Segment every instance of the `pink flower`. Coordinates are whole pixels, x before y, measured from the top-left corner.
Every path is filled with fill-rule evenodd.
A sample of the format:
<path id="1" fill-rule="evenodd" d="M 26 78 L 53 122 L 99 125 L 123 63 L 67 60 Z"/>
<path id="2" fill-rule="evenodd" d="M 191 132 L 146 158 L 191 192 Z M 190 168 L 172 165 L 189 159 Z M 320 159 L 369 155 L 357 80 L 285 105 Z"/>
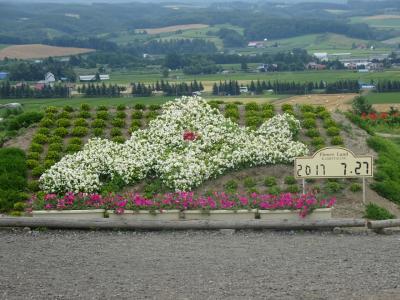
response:
<path id="1" fill-rule="evenodd" d="M 51 204 L 47 204 L 43 207 L 47 210 L 51 210 L 52 209 L 52 205 Z"/>

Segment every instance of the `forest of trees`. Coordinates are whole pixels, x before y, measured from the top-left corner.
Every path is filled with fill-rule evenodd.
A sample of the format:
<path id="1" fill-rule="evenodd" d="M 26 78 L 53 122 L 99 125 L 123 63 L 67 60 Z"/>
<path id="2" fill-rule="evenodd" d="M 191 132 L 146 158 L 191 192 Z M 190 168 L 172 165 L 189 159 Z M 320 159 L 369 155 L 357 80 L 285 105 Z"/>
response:
<path id="1" fill-rule="evenodd" d="M 167 96 L 192 96 L 193 92 L 204 91 L 203 83 L 195 81 L 188 83 L 184 82 L 175 84 L 171 84 L 167 81 L 160 80 L 162 81 L 157 81 L 155 84 L 147 85 L 143 83 L 132 83 L 132 94 L 136 96 L 151 96 L 155 92 L 163 92 Z"/>
<path id="2" fill-rule="evenodd" d="M 268 81 L 256 80 L 258 81 L 252 81 L 246 86 L 249 92 L 256 94 L 262 94 L 266 91 L 271 90 L 277 94 L 305 94 L 310 93 L 314 90 L 325 90 L 326 93 L 351 93 L 360 91 L 358 81 L 354 80 L 343 80 L 331 83 L 325 83 L 324 81 L 316 82 L 298 82 Z M 214 83 L 212 91 L 212 95 L 240 95 L 240 87 L 244 87 L 238 81 L 230 80 L 231 81 L 218 82 L 220 84 Z"/>
<path id="3" fill-rule="evenodd" d="M 121 94 L 121 92 L 126 90 L 126 88 L 125 87 L 121 87 L 117 85 L 111 85 L 111 84 L 107 86 L 105 83 L 100 84 L 102 85 L 92 83 L 92 84 L 85 85 L 85 83 L 82 87 L 78 87 L 78 93 L 84 94 L 87 97 L 95 97 L 99 96 L 110 97 L 119 97 Z"/>
<path id="4" fill-rule="evenodd" d="M 380 80 L 376 85 L 376 91 L 379 92 L 396 92 L 400 91 L 400 80 Z"/>
<path id="5" fill-rule="evenodd" d="M 57 85 L 51 86 L 47 85 L 42 89 L 37 89 L 33 88 L 26 84 L 24 84 L 17 86 L 13 86 L 8 82 L 0 83 L 0 98 L 5 99 L 33 98 L 67 98 L 69 95 L 69 88 L 64 85 Z"/>

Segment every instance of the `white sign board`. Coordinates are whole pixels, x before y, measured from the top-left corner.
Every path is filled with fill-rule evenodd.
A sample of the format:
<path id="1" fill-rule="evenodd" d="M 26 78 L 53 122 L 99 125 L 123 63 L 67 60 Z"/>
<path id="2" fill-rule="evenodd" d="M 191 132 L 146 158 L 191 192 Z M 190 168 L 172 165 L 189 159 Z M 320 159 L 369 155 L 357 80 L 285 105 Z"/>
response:
<path id="1" fill-rule="evenodd" d="M 373 156 L 355 156 L 353 152 L 347 149 L 340 147 L 328 147 L 315 152 L 313 156 L 309 157 L 303 157 L 295 158 L 295 178 L 299 179 L 316 178 L 343 178 L 366 177 L 373 177 Z"/>

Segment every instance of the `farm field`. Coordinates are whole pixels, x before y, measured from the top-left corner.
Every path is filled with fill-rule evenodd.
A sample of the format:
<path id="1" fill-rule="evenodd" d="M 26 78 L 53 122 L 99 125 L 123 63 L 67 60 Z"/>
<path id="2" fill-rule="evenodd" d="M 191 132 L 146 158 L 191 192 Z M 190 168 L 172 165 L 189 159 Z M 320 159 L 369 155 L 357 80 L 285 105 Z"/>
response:
<path id="1" fill-rule="evenodd" d="M 167 101 L 172 99 L 172 97 L 146 97 L 124 98 L 80 98 L 70 98 L 66 99 L 62 98 L 44 99 L 0 99 L 0 105 L 8 103 L 17 102 L 23 105 L 24 110 L 29 111 L 35 111 L 42 110 L 49 106 L 61 107 L 67 105 L 75 108 L 79 107 L 82 103 L 86 103 L 92 106 L 106 105 L 107 106 L 125 105 L 144 104 L 162 104 Z"/>
<path id="2" fill-rule="evenodd" d="M 391 15 L 387 14 L 389 15 L 379 15 L 363 17 L 353 17 L 351 20 L 352 23 L 365 23 L 372 27 L 378 28 L 381 29 L 399 29 L 400 27 L 400 15 Z"/>
<path id="3" fill-rule="evenodd" d="M 210 26 L 209 25 L 203 24 L 185 24 L 185 25 L 165 26 L 167 27 L 151 28 L 139 29 L 136 31 L 146 31 L 148 35 L 149 34 L 152 35 L 164 33 L 175 32 L 181 30 L 200 29 L 206 28 Z"/>
<path id="4" fill-rule="evenodd" d="M 392 104 L 390 103 L 396 104 L 400 104 L 400 92 L 377 93 L 374 93 L 372 92 L 367 94 L 367 99 L 369 103 L 374 104 Z"/>
<path id="5" fill-rule="evenodd" d="M 272 81 L 276 80 L 283 81 L 308 82 L 318 82 L 322 80 L 328 82 L 332 82 L 344 79 L 349 79 L 360 80 L 366 82 L 370 82 L 371 80 L 390 79 L 400 76 L 400 70 L 386 70 L 382 72 L 378 72 L 362 73 L 346 70 L 303 71 L 291 72 L 278 72 L 262 73 L 256 72 L 252 73 L 248 72 L 244 72 L 239 70 L 226 74 L 192 75 L 186 75 L 181 72 L 171 72 L 169 78 L 162 78 L 160 71 L 152 70 L 143 70 L 122 72 L 118 71 L 111 73 L 111 83 L 127 84 L 133 82 L 138 82 L 151 83 L 162 80 L 167 80 L 171 82 L 180 82 L 184 81 L 189 82 L 194 80 L 201 81 L 205 87 L 208 86 L 209 91 L 213 83 L 226 80 L 237 80 L 241 83 L 247 84 L 252 80 L 268 80 Z"/>
<path id="6" fill-rule="evenodd" d="M 18 45 L 10 46 L 0 50 L 0 60 L 5 58 L 26 59 L 46 58 L 51 56 L 56 57 L 73 55 L 86 53 L 94 51 L 93 49 L 78 48 L 66 47 L 59 47 L 37 44 L 33 44 L 29 45 Z"/>

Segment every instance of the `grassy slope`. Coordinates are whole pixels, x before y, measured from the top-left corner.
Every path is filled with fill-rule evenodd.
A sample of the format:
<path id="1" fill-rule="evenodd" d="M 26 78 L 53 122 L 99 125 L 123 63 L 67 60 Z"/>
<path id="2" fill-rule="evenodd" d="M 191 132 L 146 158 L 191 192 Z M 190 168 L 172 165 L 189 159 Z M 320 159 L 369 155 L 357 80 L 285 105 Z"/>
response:
<path id="1" fill-rule="evenodd" d="M 389 93 L 369 93 L 367 96 L 369 103 L 374 104 L 394 103 L 400 103 L 400 92 L 393 92 Z"/>
<path id="2" fill-rule="evenodd" d="M 354 17 L 350 19 L 351 23 L 365 23 L 372 27 L 378 28 L 381 29 L 400 29 L 400 18 L 393 19 L 387 18 L 389 19 L 371 19 L 367 17 Z"/>

